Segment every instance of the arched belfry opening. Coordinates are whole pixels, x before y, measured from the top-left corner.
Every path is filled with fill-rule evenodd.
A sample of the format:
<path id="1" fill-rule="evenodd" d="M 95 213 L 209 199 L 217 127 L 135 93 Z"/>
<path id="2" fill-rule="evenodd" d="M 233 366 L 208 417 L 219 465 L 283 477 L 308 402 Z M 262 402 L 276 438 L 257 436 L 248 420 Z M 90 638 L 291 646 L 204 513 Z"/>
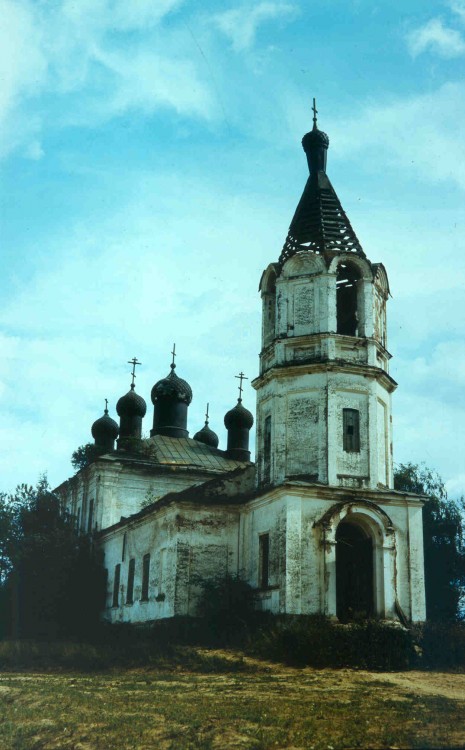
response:
<path id="1" fill-rule="evenodd" d="M 360 272 L 353 264 L 343 262 L 338 265 L 337 271 L 336 286 L 337 321 L 337 333 L 350 336 L 356 336 L 360 335 L 360 314 L 358 298 L 359 284 L 361 277 Z"/>
<path id="2" fill-rule="evenodd" d="M 266 270 L 261 285 L 263 307 L 262 318 L 262 343 L 263 347 L 268 346 L 273 340 L 275 336 L 276 316 L 276 271 L 273 265 Z"/>
<path id="3" fill-rule="evenodd" d="M 339 523 L 336 533 L 336 613 L 339 620 L 345 622 L 370 618 L 375 612 L 374 562 L 374 549 L 373 540 L 370 532 L 361 525 L 352 521 L 345 519 Z"/>

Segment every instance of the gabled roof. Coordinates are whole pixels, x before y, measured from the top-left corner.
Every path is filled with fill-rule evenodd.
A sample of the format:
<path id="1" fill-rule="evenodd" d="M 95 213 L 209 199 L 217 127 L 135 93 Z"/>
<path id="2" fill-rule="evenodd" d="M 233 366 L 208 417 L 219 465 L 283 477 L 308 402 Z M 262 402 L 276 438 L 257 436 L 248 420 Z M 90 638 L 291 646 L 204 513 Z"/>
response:
<path id="1" fill-rule="evenodd" d="M 365 258 L 365 254 L 334 189 L 327 175 L 322 169 L 317 172 L 310 174 L 303 193 L 291 223 L 285 243 L 279 259 L 279 265 L 282 266 L 286 260 L 301 251 L 310 251 L 323 254 L 339 252 L 353 252 Z"/>

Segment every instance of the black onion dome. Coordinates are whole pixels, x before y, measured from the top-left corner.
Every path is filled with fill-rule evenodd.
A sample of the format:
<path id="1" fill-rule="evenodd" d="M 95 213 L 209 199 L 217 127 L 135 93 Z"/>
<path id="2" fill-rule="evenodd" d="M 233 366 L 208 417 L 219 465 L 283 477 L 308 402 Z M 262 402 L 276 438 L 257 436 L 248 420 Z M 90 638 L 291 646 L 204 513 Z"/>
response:
<path id="1" fill-rule="evenodd" d="M 218 436 L 209 426 L 207 421 L 203 428 L 194 435 L 194 439 L 207 445 L 214 448 L 218 448 L 219 440 Z"/>
<path id="2" fill-rule="evenodd" d="M 134 391 L 134 385 L 131 385 L 131 390 L 119 399 L 116 406 L 116 410 L 119 416 L 134 417 L 144 417 L 146 413 L 146 403 L 144 399 Z"/>
<path id="3" fill-rule="evenodd" d="M 252 413 L 244 407 L 243 407 L 240 399 L 234 408 L 227 412 L 224 418 L 224 423 L 227 430 L 234 428 L 244 428 L 250 430 L 253 425 L 254 421 Z"/>
<path id="4" fill-rule="evenodd" d="M 302 145 L 305 152 L 309 149 L 315 147 L 322 147 L 327 149 L 329 145 L 329 138 L 327 134 L 315 127 L 312 130 L 305 134 L 302 140 Z"/>
<path id="5" fill-rule="evenodd" d="M 109 441 L 113 441 L 118 437 L 119 431 L 118 424 L 108 414 L 108 410 L 105 409 L 104 415 L 94 422 L 91 429 L 91 433 L 95 441 L 100 444 Z"/>
<path id="6" fill-rule="evenodd" d="M 189 384 L 184 380 L 178 377 L 175 372 L 175 365 L 171 365 L 171 371 L 167 377 L 158 381 L 153 387 L 151 393 L 151 400 L 154 405 L 159 398 L 166 398 L 185 403 L 187 406 L 191 403 L 193 396 L 192 390 Z"/>

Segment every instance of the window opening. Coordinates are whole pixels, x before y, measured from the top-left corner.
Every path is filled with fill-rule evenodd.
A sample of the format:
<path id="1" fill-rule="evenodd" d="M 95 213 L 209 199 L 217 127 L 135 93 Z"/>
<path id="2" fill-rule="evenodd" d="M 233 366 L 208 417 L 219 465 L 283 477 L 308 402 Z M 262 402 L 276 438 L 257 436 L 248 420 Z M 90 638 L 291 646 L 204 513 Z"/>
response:
<path id="1" fill-rule="evenodd" d="M 142 577 L 141 600 L 148 600 L 149 596 L 149 583 L 150 561 L 150 553 L 143 556 Z"/>
<path id="2" fill-rule="evenodd" d="M 269 584 L 269 534 L 267 533 L 259 536 L 259 584 L 260 588 L 267 588 Z"/>
<path id="3" fill-rule="evenodd" d="M 81 510 L 81 507 L 79 507 L 77 511 L 76 526 L 77 531 L 79 532 L 80 530 Z"/>
<path id="4" fill-rule="evenodd" d="M 127 589 L 126 604 L 133 604 L 134 583 L 135 571 L 135 559 L 133 558 L 129 560 L 128 573 Z"/>
<path id="5" fill-rule="evenodd" d="M 360 452 L 360 442 L 359 411 L 354 409 L 343 409 L 343 449 L 347 452 Z"/>
<path id="6" fill-rule="evenodd" d="M 270 479 L 271 448 L 271 414 L 265 418 L 264 427 L 264 481 L 269 483 Z"/>
<path id="7" fill-rule="evenodd" d="M 126 551 L 127 541 L 127 534 L 125 531 L 123 535 L 122 546 L 122 550 L 121 559 L 123 563 L 125 560 Z"/>
<path id="8" fill-rule="evenodd" d="M 94 501 L 95 500 L 91 499 L 89 504 L 88 521 L 87 533 L 90 534 L 92 531 L 93 523 L 94 505 Z"/>
<path id="9" fill-rule="evenodd" d="M 336 283 L 337 309 L 337 333 L 350 336 L 358 336 L 358 330 L 357 284 L 360 278 L 359 272 L 350 265 L 340 263 L 338 269 Z"/>
<path id="10" fill-rule="evenodd" d="M 119 607 L 119 598 L 120 580 L 121 566 L 119 562 L 115 567 L 113 587 L 113 596 L 112 607 Z"/>

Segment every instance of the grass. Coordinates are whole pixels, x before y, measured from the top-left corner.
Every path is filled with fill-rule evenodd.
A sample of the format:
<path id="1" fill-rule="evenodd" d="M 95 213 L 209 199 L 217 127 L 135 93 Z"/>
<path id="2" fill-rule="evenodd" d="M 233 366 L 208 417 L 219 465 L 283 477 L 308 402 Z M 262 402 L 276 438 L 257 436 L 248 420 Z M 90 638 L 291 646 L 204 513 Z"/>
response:
<path id="1" fill-rule="evenodd" d="M 157 748 L 178 750 L 228 748 L 249 748 L 256 750 L 278 748 L 335 750 L 339 748 L 458 748 L 463 746 L 465 733 L 465 699 L 459 699 L 465 687 L 465 676 L 435 673 L 376 673 L 343 669 L 296 669 L 256 660 L 238 653 L 189 648 L 178 652 L 175 658 L 151 666 L 86 673 L 63 669 L 58 672 L 0 672 L 0 747 L 4 750 L 124 750 Z"/>

